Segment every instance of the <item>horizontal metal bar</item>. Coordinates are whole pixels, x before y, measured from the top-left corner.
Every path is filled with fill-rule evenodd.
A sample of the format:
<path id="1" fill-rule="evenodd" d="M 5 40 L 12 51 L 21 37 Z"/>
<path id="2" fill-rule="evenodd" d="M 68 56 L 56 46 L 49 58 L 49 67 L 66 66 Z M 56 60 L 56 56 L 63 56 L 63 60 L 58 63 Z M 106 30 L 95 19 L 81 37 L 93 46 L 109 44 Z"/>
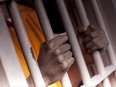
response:
<path id="1" fill-rule="evenodd" d="M 116 65 L 109 65 L 111 66 L 107 66 L 105 70 L 107 72 L 103 74 L 94 75 L 96 76 L 92 77 L 86 86 L 90 87 L 94 87 L 98 85 L 100 82 L 106 78 L 108 77 L 106 76 L 108 76 L 112 73 L 113 73 L 115 69 L 116 71 Z M 85 85 L 84 85 L 80 87 L 85 87 Z M 108 85 L 108 87 L 109 87 L 109 86 Z"/>

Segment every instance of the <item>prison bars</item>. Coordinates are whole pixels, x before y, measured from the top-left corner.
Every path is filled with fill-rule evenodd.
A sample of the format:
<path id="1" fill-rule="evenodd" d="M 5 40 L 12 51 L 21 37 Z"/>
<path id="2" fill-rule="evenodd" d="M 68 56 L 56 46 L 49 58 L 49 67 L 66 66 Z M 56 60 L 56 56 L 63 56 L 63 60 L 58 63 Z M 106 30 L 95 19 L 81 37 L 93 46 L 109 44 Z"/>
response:
<path id="1" fill-rule="evenodd" d="M 101 28 L 102 29 L 104 30 L 109 41 L 108 50 L 107 48 L 108 54 L 109 56 L 112 64 L 115 65 L 116 65 L 116 61 L 115 54 L 113 50 L 113 48 L 111 44 L 111 42 L 109 38 L 108 34 L 106 30 L 107 29 L 103 20 L 103 17 L 102 16 L 99 8 L 96 0 L 91 0 L 91 3 L 94 10 L 93 9 L 94 12 L 99 25 Z"/>
<path id="2" fill-rule="evenodd" d="M 4 17 L 2 13 L 3 13 L 0 5 L 0 60 L 4 69 L 6 77 L 8 81 L 8 84 L 4 84 L 7 82 L 5 80 L 4 83 L 1 83 L 3 81 L 0 81 L 0 85 L 0 86 L 4 86 L 17 87 L 21 87 L 23 86 L 28 87 L 28 84 L 27 83 L 24 75 L 19 62 L 18 59 L 18 58 L 16 54 L 15 49 L 12 42 L 10 35 L 9 30 L 6 24 Z M 0 78 L 2 78 L 1 76 Z"/>
<path id="3" fill-rule="evenodd" d="M 103 79 L 108 76 L 107 75 L 103 77 Z M 66 9 L 63 11 L 66 12 L 66 14 L 67 14 L 67 11 L 65 11 Z M 67 18 L 69 18 L 69 16 L 67 15 Z M 59 3 L 62 3 L 60 0 Z M 69 37 L 71 36 L 68 33 Z M 109 74 L 112 72 L 112 68 L 111 71 Z M 68 22 L 69 22 L 70 25 L 70 22 L 69 21 L 71 21 L 69 20 Z M 67 22 L 64 22 L 64 23 L 67 23 Z M 74 31 L 69 32 L 70 33 Z M 115 69 L 115 66 L 113 70 Z M 72 29 L 71 27 L 70 29 Z M 74 39 L 73 37 L 72 39 Z M 71 24 L 72 27 L 72 24 Z M 74 33 L 73 34 L 75 35 Z M 81 52 L 80 50 L 79 51 Z M 99 80 L 99 79 L 96 79 Z M 86 83 L 86 80 L 85 83 Z M 63 19 L 63 17 L 62 18 Z M 74 36 L 74 37 L 76 37 Z M 88 76 L 89 77 L 89 75 Z M 63 5 L 64 6 L 64 5 Z M 61 10 L 61 9 L 60 9 Z M 63 12 L 62 13 L 63 13 Z M 68 31 L 68 30 L 67 30 Z M 77 41 L 78 42 L 78 41 Z M 77 44 L 78 44 L 78 43 Z M 78 46 L 77 46 L 78 47 Z M 79 57 L 80 58 L 80 57 Z M 81 64 L 80 64 L 81 65 Z M 86 66 L 86 65 L 85 65 Z M 110 69 L 109 69 L 110 70 Z M 101 76 L 101 75 L 100 75 Z M 86 76 L 85 76 L 86 77 Z M 101 80 L 100 81 L 101 81 Z"/>
<path id="4" fill-rule="evenodd" d="M 88 18 L 87 20 L 87 16 L 83 5 L 82 0 L 75 0 L 76 5 L 79 12 L 80 17 L 83 25 L 85 26 L 83 27 L 86 27 L 90 24 Z M 100 53 L 97 51 L 93 53 L 93 57 L 97 67 L 98 72 L 101 74 L 102 74 L 106 71 L 105 70 L 101 57 Z M 109 83 L 109 86 L 111 86 L 109 80 L 108 79 L 104 80 L 108 82 L 106 83 Z"/>
<path id="5" fill-rule="evenodd" d="M 113 66 L 107 67 L 105 68 L 101 59 L 100 53 L 97 51 L 93 53 L 93 57 L 97 66 L 97 67 L 99 74 L 101 74 L 101 77 L 103 76 L 102 75 L 104 75 L 106 76 L 105 77 L 110 76 L 108 75 L 110 74 L 115 70 L 116 68 L 116 66 L 115 65 Z M 83 5 L 82 0 L 75 0 L 76 6 L 79 12 L 80 17 L 82 22 L 85 28 L 86 27 L 89 25 L 89 20 L 88 19 Z M 99 17 L 99 20 L 100 18 L 97 13 L 98 11 L 98 9 L 95 9 L 95 5 L 94 7 L 95 3 L 95 0 L 91 0 L 92 4 L 93 7 L 96 14 L 97 14 L 97 19 Z M 105 87 L 107 83 L 107 86 L 111 86 L 109 81 L 107 77 L 104 81 L 104 85 Z M 113 54 L 113 58 L 111 58 L 112 63 L 115 64 L 116 63 L 115 61 L 115 57 Z M 101 25 L 104 23 L 102 22 L 101 24 L 101 21 L 99 21 L 99 24 L 102 26 L 103 26 L 105 25 Z M 101 80 L 102 82 L 102 80 L 105 78 L 101 78 Z M 97 86 L 98 82 L 97 84 L 95 83 L 93 83 L 96 84 Z M 103 28 L 104 28 L 104 27 L 100 27 Z M 111 71 L 112 68 L 112 72 Z M 107 74 L 107 75 L 105 75 L 105 74 Z M 100 79 L 98 80 L 100 81 Z M 108 74 L 107 73 L 110 73 Z M 96 79 L 97 81 L 97 78 Z"/>
<path id="6" fill-rule="evenodd" d="M 51 36 L 48 38 L 52 37 L 54 36 Z M 41 13 L 40 11 L 39 15 Z M 53 34 L 54 33 L 50 34 L 53 35 Z M 40 17 L 41 18 L 43 15 Z M 65 19 L 64 16 L 63 18 Z M 62 6 L 64 6 L 63 4 Z M 85 75 L 84 77 L 86 77 Z M 86 81 L 88 81 L 87 79 Z M 61 3 L 60 4 L 61 6 Z M 39 6 L 40 6 L 40 5 L 39 4 Z M 64 11 L 63 10 L 63 12 L 64 12 Z M 44 23 L 45 23 L 45 22 L 44 21 Z M 64 23 L 65 23 L 65 22 L 64 21 Z M 47 33 L 48 35 L 48 32 Z M 80 50 L 80 52 L 81 52 L 81 51 Z M 101 68 L 101 70 L 102 70 L 102 69 Z"/>
<path id="7" fill-rule="evenodd" d="M 80 17 L 83 25 L 85 28 L 86 31 L 86 27 L 89 25 L 90 25 L 88 18 L 87 18 L 85 10 L 83 4 L 81 0 L 75 0 L 76 5 L 79 12 Z M 93 53 L 93 55 L 95 62 L 97 66 L 98 72 L 102 74 L 103 72 L 104 74 L 104 67 L 101 57 L 100 53 L 97 51 Z"/>
<path id="8" fill-rule="evenodd" d="M 57 5 L 62 19 L 65 29 L 69 38 L 69 39 L 72 49 L 74 56 L 79 67 L 83 82 L 86 84 L 88 84 L 89 79 L 90 81 L 90 76 L 88 71 L 87 68 L 87 67 L 84 60 L 80 47 L 78 41 L 76 37 L 76 35 L 74 31 L 73 26 L 72 24 L 69 16 L 65 5 L 64 0 L 56 0 Z"/>
<path id="9" fill-rule="evenodd" d="M 23 31 L 25 33 L 24 29 L 24 25 L 23 25 L 21 20 L 17 19 L 16 21 L 16 17 L 19 18 L 19 13 L 16 11 L 18 10 L 13 0 L 11 3 L 11 8 L 9 8 L 9 9 L 11 16 L 12 19 L 14 24 L 15 24 L 15 25 L 16 30 L 18 27 L 18 30 L 15 31 L 18 32 L 18 34 L 17 34 L 19 38 L 20 41 L 23 42 L 24 42 L 25 39 L 21 37 L 25 36 L 23 35 L 25 35 L 27 34 L 22 35 L 20 34 L 19 34 L 19 29 L 22 34 Z M 34 73 L 32 75 L 34 74 L 35 74 L 35 77 L 35 78 L 32 76 L 33 80 L 34 80 L 35 86 L 41 86 L 45 83 L 40 82 L 39 80 L 41 80 L 39 76 L 38 80 L 36 75 L 37 74 L 40 74 L 38 72 L 40 71 L 36 71 L 36 74 L 35 73 L 35 71 L 36 70 L 30 70 L 31 73 Z M 47 32 L 46 31 L 45 35 L 47 38 L 47 40 L 49 40 L 54 37 L 52 30 L 53 29 L 49 30 L 47 29 L 49 29 L 47 25 L 45 32 L 46 30 Z M 63 79 L 62 84 L 64 86 L 70 86 L 71 87 L 71 84 L 68 76 L 67 73 L 66 73 Z M 27 47 L 25 46 L 24 45 L 26 45 L 27 44 L 30 46 L 28 46 L 30 49 L 29 49 L 31 53 L 31 50 L 32 50 L 30 45 L 27 39 L 27 42 L 26 44 L 25 43 L 20 44 L 22 45 L 23 52 L 24 51 L 26 54 L 28 51 L 28 49 L 23 47 Z M 44 28 L 46 24 L 45 20 L 46 22 L 46 18 L 43 23 L 44 25 L 45 23 Z M 43 15 L 39 18 L 43 18 L 45 14 L 41 14 Z M 37 6 L 41 6 L 42 3 L 41 3 Z M 20 28 L 23 29 L 21 32 Z M 33 67 L 32 64 L 31 62 L 31 67 Z M 26 38 L 28 36 L 25 37 L 25 38 L 28 39 Z M 28 54 L 28 56 L 27 59 L 29 56 Z M 28 65 L 28 60 L 27 63 Z M 40 13 L 42 13 L 41 11 Z M 22 40 L 20 39 L 24 39 Z M 33 71 L 34 71 L 34 72 L 31 72 Z M 49 32 L 51 33 L 48 33 Z M 33 57 L 33 54 L 32 55 Z"/>
<path id="10" fill-rule="evenodd" d="M 32 77 L 32 79 L 34 83 L 35 87 L 45 87 L 45 84 L 40 71 L 38 64 L 34 56 L 32 48 L 27 35 L 25 28 L 21 19 L 20 14 L 16 5 L 16 2 L 12 0 L 9 4 L 8 7 L 8 9 L 10 13 L 11 18 L 15 28 L 16 33 L 18 37 L 21 47 L 22 50 L 28 66 L 30 73 Z"/>
<path id="11" fill-rule="evenodd" d="M 39 19 L 44 33 L 46 40 L 49 40 L 53 38 L 54 36 L 54 34 L 51 27 L 48 17 L 45 10 L 44 6 L 42 2 L 42 0 L 34 0 L 34 2 L 37 14 Z M 68 87 L 66 86 L 71 87 L 72 87 L 68 74 L 66 73 L 61 81 L 63 87 Z"/>
<path id="12" fill-rule="evenodd" d="M 115 54 L 113 48 L 111 44 L 111 42 L 109 38 L 108 33 L 107 33 L 105 24 L 103 20 L 103 17 L 102 16 L 99 8 L 96 0 L 91 0 L 91 3 L 94 10 L 95 15 L 99 25 L 101 28 L 102 29 L 104 30 L 108 39 L 109 43 L 107 50 L 110 60 L 112 65 L 116 65 L 116 61 Z M 116 72 L 115 71 L 115 73 L 116 73 Z M 105 84 L 105 83 L 104 82 L 104 84 Z"/>

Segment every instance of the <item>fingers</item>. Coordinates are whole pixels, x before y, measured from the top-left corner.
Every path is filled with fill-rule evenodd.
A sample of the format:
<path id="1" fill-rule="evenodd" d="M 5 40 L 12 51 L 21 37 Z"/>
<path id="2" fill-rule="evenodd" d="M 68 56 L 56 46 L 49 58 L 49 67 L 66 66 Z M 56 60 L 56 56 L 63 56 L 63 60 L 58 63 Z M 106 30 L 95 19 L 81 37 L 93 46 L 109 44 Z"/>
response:
<path id="1" fill-rule="evenodd" d="M 89 51 L 89 52 L 93 52 L 97 50 L 99 48 L 97 46 L 93 46 Z"/>
<path id="2" fill-rule="evenodd" d="M 78 29 L 79 32 L 84 32 L 86 28 L 82 26 L 79 26 Z"/>
<path id="3" fill-rule="evenodd" d="M 102 34 L 102 29 L 101 31 L 99 30 L 95 30 L 97 31 L 90 32 L 84 39 L 84 43 L 86 43 L 94 39 L 95 38 L 100 37 Z"/>
<path id="4" fill-rule="evenodd" d="M 99 49 L 98 48 L 97 46 L 96 46 L 94 46 L 88 49 L 89 54 L 90 53 L 94 52 Z"/>
<path id="5" fill-rule="evenodd" d="M 68 38 L 66 34 L 61 34 L 63 35 L 59 35 L 54 38 L 53 39 L 46 42 L 41 46 L 41 50 L 39 56 L 39 64 L 42 74 L 45 79 L 49 79 L 50 83 L 53 82 L 58 81 L 56 80 L 61 80 L 64 75 L 66 72 L 74 62 L 74 58 L 72 56 L 72 52 L 70 51 L 71 47 L 68 43 L 64 43 L 68 40 Z M 48 71 L 49 69 L 49 73 Z"/>
<path id="6" fill-rule="evenodd" d="M 74 62 L 74 58 L 72 57 L 70 57 L 67 61 L 68 65 L 68 70 Z"/>
<path id="7" fill-rule="evenodd" d="M 74 62 L 74 58 L 72 57 L 70 57 L 67 61 L 63 61 L 60 65 L 60 67 L 62 70 L 63 71 L 67 71 L 71 66 Z"/>
<path id="8" fill-rule="evenodd" d="M 57 55 L 56 61 L 61 64 L 65 61 L 69 60 L 72 56 L 72 52 L 70 51 L 68 51 L 64 53 L 58 56 Z"/>
<path id="9" fill-rule="evenodd" d="M 106 49 L 108 45 L 108 41 L 104 31 L 97 28 L 95 29 L 96 28 L 92 26 L 88 26 L 88 28 L 86 32 L 84 32 L 84 36 L 85 35 L 83 39 L 83 41 L 85 45 L 85 46 L 89 52 L 93 52 L 97 50 L 101 50 Z M 92 28 L 93 28 L 93 29 L 92 30 Z"/>
<path id="10" fill-rule="evenodd" d="M 72 59 L 72 52 L 70 51 L 71 47 L 68 43 L 64 43 L 68 40 L 67 34 L 66 36 L 66 33 L 62 33 L 64 34 L 56 35 L 57 36 L 44 44 L 46 44 L 47 52 L 48 55 L 52 54 L 53 55 L 53 59 L 52 60 L 56 62 L 57 65 L 58 63 L 58 67 L 59 65 L 62 69 L 63 67 L 63 70 L 68 68 L 68 67 L 72 65 L 70 64 L 72 64 L 74 59 Z"/>
<path id="11" fill-rule="evenodd" d="M 92 40 L 92 38 L 89 34 L 89 36 L 85 37 L 83 40 L 84 43 L 87 43 Z"/>
<path id="12" fill-rule="evenodd" d="M 85 32 L 84 33 L 85 36 L 89 35 L 89 34 L 95 30 L 96 28 L 93 27 L 95 26 L 90 25 L 88 26 L 87 27 L 87 28 Z"/>
<path id="13" fill-rule="evenodd" d="M 97 50 L 100 50 L 105 48 L 107 47 L 103 45 L 106 45 L 104 43 L 106 42 L 102 42 L 103 40 L 104 39 L 100 37 L 96 37 L 98 38 L 95 38 L 90 41 L 86 43 L 85 47 L 87 48 L 88 52 L 93 52 Z"/>
<path id="14" fill-rule="evenodd" d="M 71 57 L 72 57 L 72 52 L 70 51 L 67 52 L 63 54 L 65 55 L 63 55 L 66 61 L 67 60 Z"/>
<path id="15" fill-rule="evenodd" d="M 95 44 L 94 45 L 93 41 L 88 42 L 86 45 L 85 45 L 87 49 L 88 49 L 92 48 Z"/>
<path id="16" fill-rule="evenodd" d="M 66 42 L 68 39 L 67 35 L 66 34 L 66 33 L 63 34 L 58 36 L 52 39 L 47 42 L 46 43 L 46 47 L 49 49 L 54 49 Z"/>
<path id="17" fill-rule="evenodd" d="M 55 55 L 59 55 L 64 53 L 70 50 L 71 48 L 72 47 L 68 44 L 64 44 L 55 49 L 54 53 Z"/>
<path id="18" fill-rule="evenodd" d="M 72 52 L 70 51 L 68 51 L 62 55 L 58 56 L 57 60 L 59 64 L 60 62 L 60 65 L 59 65 L 62 71 L 67 71 L 71 66 L 74 62 L 74 58 L 72 56 Z"/>
<path id="19" fill-rule="evenodd" d="M 67 35 L 65 31 L 64 33 L 56 34 L 53 35 L 56 37 L 60 35 Z"/>

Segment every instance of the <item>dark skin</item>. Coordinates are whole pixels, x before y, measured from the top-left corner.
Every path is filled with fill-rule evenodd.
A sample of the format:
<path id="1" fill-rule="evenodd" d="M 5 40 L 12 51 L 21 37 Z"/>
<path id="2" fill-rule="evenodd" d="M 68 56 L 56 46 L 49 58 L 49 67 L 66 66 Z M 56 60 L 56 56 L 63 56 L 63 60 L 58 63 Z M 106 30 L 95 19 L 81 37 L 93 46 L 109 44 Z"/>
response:
<path id="1" fill-rule="evenodd" d="M 38 63 L 40 67 L 41 72 L 46 85 L 47 86 L 59 80 L 61 80 L 64 75 L 68 70 L 74 62 L 74 58 L 72 56 L 72 52 L 70 51 L 71 47 L 70 44 L 66 43 L 68 39 L 68 37 L 66 33 L 62 33 L 64 34 L 54 35 L 56 36 L 52 39 L 42 44 L 41 46 Z M 31 78 L 31 77 L 30 75 L 27 79 L 28 82 L 31 87 L 33 86 L 33 82 Z M 4 13 L 7 14 L 8 14 L 6 10 Z M 7 20 L 7 17 L 6 18 Z"/>
<path id="2" fill-rule="evenodd" d="M 61 80 L 65 73 L 66 73 L 74 62 L 74 58 L 72 56 L 72 52 L 70 51 L 71 47 L 69 43 L 68 45 L 66 42 L 68 39 L 68 38 L 66 34 L 61 34 L 63 35 L 58 35 L 54 38 L 44 43 L 43 44 L 40 51 L 38 63 L 40 67 L 41 73 L 42 71 L 43 78 L 45 82 L 46 86 L 47 86 L 59 80 Z M 85 46 L 89 53 L 91 53 L 97 50 L 105 50 L 107 48 L 108 44 L 108 42 L 105 35 L 104 31 L 97 28 L 98 27 L 88 26 L 87 29 L 87 31 L 82 32 L 83 36 L 83 41 L 85 45 Z M 80 76 L 78 75 L 80 75 L 78 70 L 74 70 L 74 68 L 73 69 L 71 68 L 69 73 L 72 75 L 75 75 L 73 74 L 72 69 L 74 72 L 78 72 L 76 73 L 79 77 L 79 78 L 74 79 L 76 82 L 78 79 L 78 83 L 79 83 L 81 79 Z M 27 78 L 27 80 L 29 83 L 29 84 L 33 85 L 31 80 L 30 78 L 31 77 Z M 87 62 L 89 62 L 88 64 L 93 62 L 91 61 L 91 60 Z M 73 83 L 75 81 L 72 81 L 72 85 Z M 90 59 L 87 59 L 85 60 L 89 60 Z M 74 65 L 76 65 L 75 63 Z M 72 73 L 70 73 L 71 71 Z M 82 29 L 83 31 L 83 28 Z M 72 66 L 73 67 L 75 66 Z"/>
<path id="3" fill-rule="evenodd" d="M 105 35 L 105 32 L 103 30 L 97 29 L 95 28 L 97 27 L 89 26 L 88 26 L 86 31 L 81 31 L 81 35 L 80 36 L 82 37 L 81 40 L 78 38 L 79 39 L 81 50 L 82 48 L 83 55 L 85 59 L 86 63 L 88 67 L 93 64 L 94 64 L 93 58 L 92 58 L 91 54 L 95 51 L 99 50 L 101 51 L 105 51 L 106 48 L 107 50 L 108 42 L 108 41 Z M 77 87 L 81 81 L 82 80 L 81 77 L 79 70 L 76 63 L 74 63 L 69 71 L 69 76 L 70 76 L 73 87 Z M 82 27 L 78 29 L 84 30 L 84 28 Z M 92 42 L 95 40 L 100 40 L 98 41 Z M 97 42 L 102 41 L 100 44 Z M 94 34 L 94 31 L 96 35 L 94 36 L 93 32 Z M 95 45 L 95 49 L 93 49 L 94 47 Z M 92 74 L 94 74 L 93 72 Z M 91 43 L 93 44 L 90 44 Z M 102 45 L 103 44 L 105 45 Z"/>
<path id="4" fill-rule="evenodd" d="M 48 86 L 49 85 L 59 80 L 61 80 L 64 75 L 68 70 L 74 62 L 74 58 L 72 56 L 72 52 L 70 51 L 71 47 L 68 43 L 65 42 L 68 40 L 67 34 L 66 36 L 66 33 L 63 34 L 57 35 L 56 36 L 56 37 L 42 44 L 40 51 L 38 63 L 40 67 L 41 72 L 46 85 Z M 32 85 L 32 82 L 30 77 L 27 79 L 29 84 Z"/>
<path id="5" fill-rule="evenodd" d="M 66 43 L 66 42 L 68 39 L 67 35 L 64 33 L 65 34 L 58 35 L 54 38 L 44 43 L 43 44 L 41 47 L 38 63 L 40 67 L 40 69 L 42 73 L 44 80 L 47 86 L 57 81 L 62 79 L 63 76 L 68 70 L 74 62 L 74 58 L 72 56 L 72 52 L 70 51 L 71 47 L 70 44 Z M 85 46 L 88 50 L 88 52 L 93 52 L 97 50 L 102 50 L 106 49 L 108 44 L 108 40 L 106 38 L 105 33 L 101 30 L 94 29 L 92 26 L 88 26 L 88 28 L 86 32 L 83 32 L 84 37 L 83 38 L 83 39 Z M 80 75 L 78 70 L 77 72 L 75 69 L 77 75 Z M 73 75 L 74 70 L 72 73 L 71 73 L 69 73 Z M 76 82 L 77 81 L 79 78 L 76 78 Z M 100 41 L 102 41 L 101 43 L 97 43 Z M 87 61 L 90 62 L 92 61 Z M 72 67 L 74 67 L 73 65 Z M 71 72 L 71 70 L 69 71 Z M 80 81 L 82 79 L 79 80 Z"/>
<path id="6" fill-rule="evenodd" d="M 42 72 L 43 77 L 46 83 L 46 85 L 48 85 L 57 81 L 61 79 L 66 72 L 67 72 L 70 67 L 74 62 L 74 58 L 72 56 L 72 52 L 70 51 L 71 47 L 68 43 L 65 42 L 69 39 L 68 38 L 67 36 L 65 33 L 61 35 L 59 35 L 43 44 L 41 47 L 39 58 L 38 62 L 41 70 Z"/>
<path id="7" fill-rule="evenodd" d="M 89 50 L 87 51 L 91 53 L 97 50 L 103 50 L 107 49 L 108 43 L 108 41 L 104 31 L 97 27 L 95 27 L 91 25 L 90 27 L 90 24 L 87 28 L 87 31 L 85 31 L 83 37 L 83 41 L 87 50 Z"/>

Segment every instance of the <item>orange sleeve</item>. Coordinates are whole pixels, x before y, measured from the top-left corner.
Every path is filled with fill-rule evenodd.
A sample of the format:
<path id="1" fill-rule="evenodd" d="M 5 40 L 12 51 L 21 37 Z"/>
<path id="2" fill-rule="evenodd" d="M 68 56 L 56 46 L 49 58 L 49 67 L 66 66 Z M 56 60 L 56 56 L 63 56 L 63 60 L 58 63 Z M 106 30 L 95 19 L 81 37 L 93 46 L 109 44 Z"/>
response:
<path id="1" fill-rule="evenodd" d="M 26 29 L 27 34 L 29 38 L 30 42 L 32 46 L 32 48 L 34 52 L 35 57 L 37 60 L 39 53 L 41 44 L 46 41 L 45 40 L 45 39 L 41 29 L 41 27 L 35 12 L 33 9 L 20 5 L 18 5 L 19 9 L 20 10 L 22 19 Z M 16 52 L 17 52 L 20 63 L 26 78 L 30 75 L 29 71 L 26 64 L 25 60 L 19 45 L 16 35 L 14 31 L 13 27 L 10 27 L 10 30 L 11 36 L 13 40 L 15 46 Z M 60 81 L 56 82 L 55 84 L 53 84 L 50 86 L 48 87 L 61 87 Z"/>

